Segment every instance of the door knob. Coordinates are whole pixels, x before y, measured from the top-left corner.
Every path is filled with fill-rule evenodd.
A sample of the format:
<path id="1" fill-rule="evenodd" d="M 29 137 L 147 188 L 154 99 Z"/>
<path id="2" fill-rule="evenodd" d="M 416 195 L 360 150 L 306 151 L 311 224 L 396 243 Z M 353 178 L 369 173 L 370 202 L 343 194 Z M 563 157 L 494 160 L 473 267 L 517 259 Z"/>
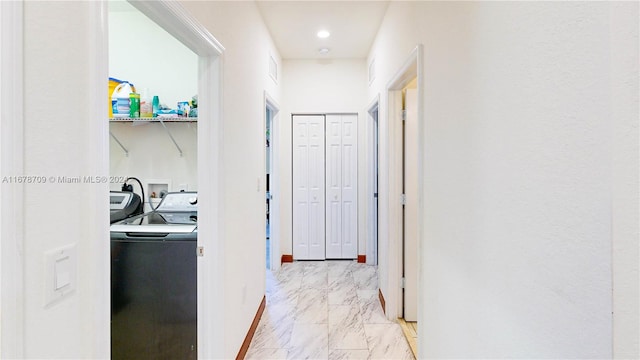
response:
<path id="1" fill-rule="evenodd" d="M 338 195 L 334 195 L 334 200 L 337 200 L 338 197 L 336 196 Z"/>

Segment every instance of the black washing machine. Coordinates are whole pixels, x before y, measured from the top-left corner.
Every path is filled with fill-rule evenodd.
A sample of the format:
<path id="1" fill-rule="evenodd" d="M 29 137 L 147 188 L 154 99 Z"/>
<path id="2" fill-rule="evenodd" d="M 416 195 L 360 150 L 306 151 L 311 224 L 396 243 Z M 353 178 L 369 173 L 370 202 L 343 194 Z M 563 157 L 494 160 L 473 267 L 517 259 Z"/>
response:
<path id="1" fill-rule="evenodd" d="M 196 259 L 197 235 L 197 192 L 192 192 L 167 193 L 155 211 L 122 220 L 111 225 L 111 341 L 112 359 L 197 359 L 197 276 Z"/>

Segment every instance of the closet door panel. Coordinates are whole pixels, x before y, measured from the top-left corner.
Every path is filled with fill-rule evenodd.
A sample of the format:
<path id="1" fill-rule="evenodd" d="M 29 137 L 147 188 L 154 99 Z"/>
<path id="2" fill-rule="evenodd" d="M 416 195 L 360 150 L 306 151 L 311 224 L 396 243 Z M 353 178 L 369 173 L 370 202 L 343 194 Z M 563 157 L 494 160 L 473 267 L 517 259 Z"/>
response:
<path id="1" fill-rule="evenodd" d="M 309 169 L 309 192 L 310 212 L 309 217 L 310 227 L 308 236 L 309 240 L 309 254 L 308 259 L 315 260 L 325 260 L 325 215 L 324 211 L 325 191 L 324 164 L 325 152 L 324 131 L 324 116 L 309 116 L 309 146 L 310 150 Z"/>
<path id="2" fill-rule="evenodd" d="M 342 171 L 341 167 L 342 161 L 342 129 L 341 116 L 337 115 L 327 115 L 326 120 L 326 147 L 327 151 L 326 164 L 326 180 L 327 184 L 326 203 L 326 227 L 327 231 L 326 236 L 326 257 L 332 259 L 337 259 L 342 258 Z"/>
<path id="3" fill-rule="evenodd" d="M 342 258 L 357 259 L 357 245 L 358 241 L 357 226 L 357 135 L 357 115 L 341 115 L 342 123 L 342 137 L 341 135 L 342 147 L 341 182 L 342 212 L 341 216 L 342 220 L 341 236 L 342 238 Z"/>
<path id="4" fill-rule="evenodd" d="M 324 234 L 325 230 L 324 207 L 324 116 L 293 116 L 293 123 L 293 207 L 293 258 L 299 260 L 324 259 Z"/>
<path id="5" fill-rule="evenodd" d="M 292 220 L 293 224 L 293 257 L 296 259 L 306 259 L 309 255 L 307 236 L 308 232 L 309 202 L 308 173 L 309 156 L 308 125 L 307 119 L 303 117 L 293 117 L 293 176 L 292 180 L 293 192 L 293 216 Z"/>

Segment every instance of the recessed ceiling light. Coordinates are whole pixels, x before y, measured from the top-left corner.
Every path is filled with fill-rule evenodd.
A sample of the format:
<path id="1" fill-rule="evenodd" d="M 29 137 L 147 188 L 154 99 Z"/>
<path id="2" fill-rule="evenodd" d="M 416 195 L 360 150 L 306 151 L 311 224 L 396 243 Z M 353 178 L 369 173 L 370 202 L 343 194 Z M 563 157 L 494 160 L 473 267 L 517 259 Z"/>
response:
<path id="1" fill-rule="evenodd" d="M 328 48 L 321 48 L 318 50 L 319 54 L 324 55 L 330 52 L 330 49 Z"/>
<path id="2" fill-rule="evenodd" d="M 331 35 L 330 34 L 329 32 L 325 30 L 322 30 L 318 32 L 317 35 L 320 38 L 327 38 Z"/>

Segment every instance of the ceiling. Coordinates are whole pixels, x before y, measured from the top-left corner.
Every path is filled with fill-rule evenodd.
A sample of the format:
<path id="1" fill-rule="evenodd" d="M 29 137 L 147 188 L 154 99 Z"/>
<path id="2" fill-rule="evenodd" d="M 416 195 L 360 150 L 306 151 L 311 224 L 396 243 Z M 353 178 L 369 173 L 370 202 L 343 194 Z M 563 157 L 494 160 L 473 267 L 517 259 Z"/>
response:
<path id="1" fill-rule="evenodd" d="M 390 1 L 257 1 L 256 3 L 267 27 L 283 59 L 366 58 Z M 330 37 L 323 39 L 318 38 L 316 34 L 321 30 L 326 30 L 330 32 Z M 319 53 L 319 48 L 330 48 L 329 53 L 323 55 Z"/>

